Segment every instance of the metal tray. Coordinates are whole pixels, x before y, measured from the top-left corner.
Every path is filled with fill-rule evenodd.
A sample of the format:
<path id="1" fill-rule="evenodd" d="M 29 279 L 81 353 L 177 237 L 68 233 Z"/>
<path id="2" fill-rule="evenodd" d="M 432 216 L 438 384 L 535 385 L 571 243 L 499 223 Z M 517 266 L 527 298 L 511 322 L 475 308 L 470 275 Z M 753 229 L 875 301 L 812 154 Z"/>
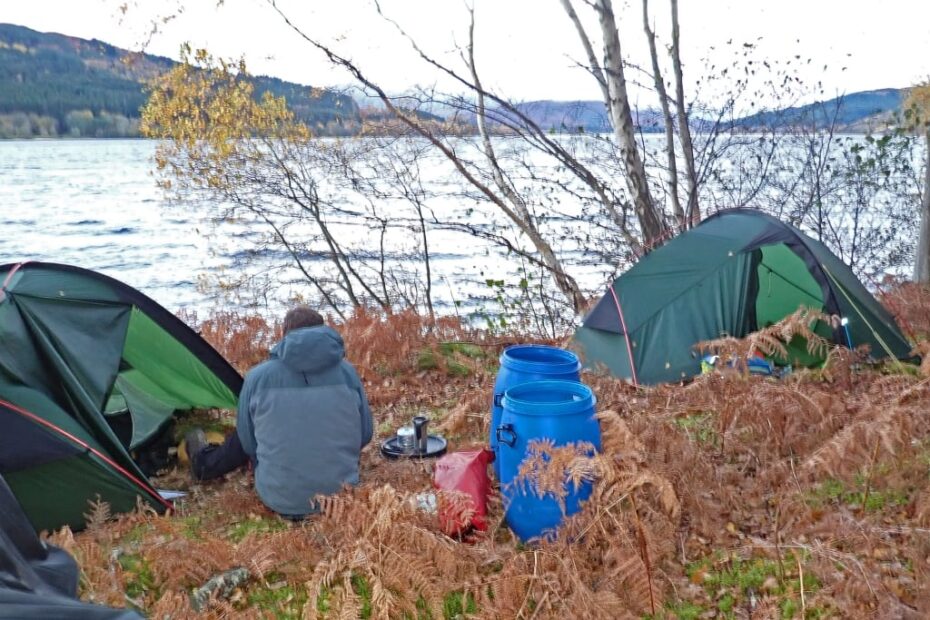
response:
<path id="1" fill-rule="evenodd" d="M 447 446 L 447 442 L 445 438 L 437 435 L 428 435 L 427 440 L 427 447 L 426 451 L 422 453 L 418 450 L 407 452 L 402 449 L 399 444 L 396 436 L 390 438 L 383 441 L 380 447 L 382 455 L 390 459 L 405 458 L 431 458 L 440 456 L 446 453 Z"/>

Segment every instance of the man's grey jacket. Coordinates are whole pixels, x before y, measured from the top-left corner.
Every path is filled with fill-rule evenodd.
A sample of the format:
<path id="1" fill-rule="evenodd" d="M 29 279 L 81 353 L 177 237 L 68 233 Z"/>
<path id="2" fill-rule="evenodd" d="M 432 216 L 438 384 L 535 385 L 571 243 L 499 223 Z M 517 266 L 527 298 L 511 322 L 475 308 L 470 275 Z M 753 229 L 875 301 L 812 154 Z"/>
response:
<path id="1" fill-rule="evenodd" d="M 364 390 L 355 369 L 344 358 L 344 343 L 340 335 L 328 325 L 292 330 L 271 350 L 270 358 L 247 373 L 239 400 L 237 430 L 244 450 L 255 463 L 255 487 L 262 501 L 277 513 L 294 516 L 314 512 L 311 500 L 315 495 L 335 493 L 344 484 L 358 484 L 360 451 L 372 438 L 372 417 Z"/>

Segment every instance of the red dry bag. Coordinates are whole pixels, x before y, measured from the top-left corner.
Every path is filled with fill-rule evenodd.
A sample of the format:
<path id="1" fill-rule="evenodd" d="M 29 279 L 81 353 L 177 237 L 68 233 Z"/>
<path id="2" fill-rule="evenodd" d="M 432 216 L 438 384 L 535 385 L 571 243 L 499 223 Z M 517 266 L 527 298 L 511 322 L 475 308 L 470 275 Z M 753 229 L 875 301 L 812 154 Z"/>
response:
<path id="1" fill-rule="evenodd" d="M 442 531 L 449 536 L 461 536 L 473 528 L 484 532 L 487 528 L 487 500 L 490 488 L 490 481 L 487 468 L 494 458 L 493 452 L 486 449 L 450 453 L 442 457 L 436 462 L 434 474 L 434 486 L 442 492 L 439 499 L 439 518 Z"/>

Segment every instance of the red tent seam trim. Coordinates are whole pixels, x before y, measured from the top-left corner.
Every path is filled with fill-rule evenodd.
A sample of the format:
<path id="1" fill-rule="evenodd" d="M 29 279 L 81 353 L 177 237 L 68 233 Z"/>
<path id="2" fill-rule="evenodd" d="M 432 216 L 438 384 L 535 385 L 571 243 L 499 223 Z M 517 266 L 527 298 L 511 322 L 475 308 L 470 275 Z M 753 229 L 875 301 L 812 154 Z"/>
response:
<path id="1" fill-rule="evenodd" d="M 7 287 L 11 281 L 16 272 L 25 264 L 30 261 L 24 261 L 17 264 L 11 269 L 0 288 L 0 302 L 2 302 L 6 295 L 6 291 Z"/>
<path id="2" fill-rule="evenodd" d="M 157 491 L 136 477 L 109 457 L 79 438 L 59 427 L 39 417 L 34 414 L 7 401 L 0 399 L 0 404 L 19 414 L 24 416 L 56 432 L 72 441 L 103 461 L 112 467 L 125 477 L 135 484 L 148 492 L 167 508 L 172 509 L 173 505 L 162 497 Z"/>
<path id="3" fill-rule="evenodd" d="M 617 309 L 626 342 L 633 382 L 634 386 L 638 386 L 637 376 L 632 351 L 631 343 L 626 326 L 623 312 L 617 295 L 612 284 L 609 288 Z"/>

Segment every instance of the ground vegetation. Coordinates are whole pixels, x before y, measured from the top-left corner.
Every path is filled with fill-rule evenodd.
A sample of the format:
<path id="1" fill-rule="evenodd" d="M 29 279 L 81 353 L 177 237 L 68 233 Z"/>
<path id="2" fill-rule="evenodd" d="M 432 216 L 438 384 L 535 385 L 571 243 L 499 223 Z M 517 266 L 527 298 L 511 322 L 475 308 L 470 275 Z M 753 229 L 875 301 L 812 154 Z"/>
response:
<path id="1" fill-rule="evenodd" d="M 918 366 L 893 363 L 868 365 L 864 352 L 829 346 L 824 367 L 794 372 L 781 380 L 749 375 L 739 366 L 682 384 L 635 388 L 611 377 L 585 376 L 597 395 L 604 450 L 595 457 L 540 443 L 532 476 L 539 491 L 556 491 L 565 479 L 594 479 L 596 492 L 581 513 L 567 522 L 556 541 L 521 545 L 505 527 L 499 495 L 492 497 L 489 532 L 470 544 L 443 535 L 436 516 L 419 508 L 418 495 L 431 491 L 430 462 L 384 461 L 374 444 L 363 452 L 363 484 L 325 501 L 323 514 L 296 526 L 266 511 L 251 490 L 250 474 L 242 471 L 216 483 L 192 484 L 183 469 L 165 471 L 159 485 L 186 488 L 191 494 L 164 517 L 145 510 L 111 519 L 105 505 L 90 506 L 91 524 L 85 533 L 55 532 L 50 538 L 76 554 L 82 569 L 82 597 L 101 603 L 138 606 L 155 618 L 195 618 L 191 593 L 217 575 L 243 567 L 249 578 L 205 599 L 203 617 L 336 618 L 561 618 L 780 618 L 925 617 L 930 611 L 927 580 L 930 569 L 930 428 L 925 413 L 930 397 L 930 377 Z M 371 399 L 380 439 L 424 411 L 458 450 L 486 440 L 490 393 L 500 348 L 522 336 L 489 335 L 444 318 L 432 330 L 412 311 L 386 316 L 378 311 L 357 311 L 339 325 Z M 263 356 L 279 332 L 265 321 L 228 314 L 199 320 L 201 332 L 243 371 Z M 930 294 L 914 284 L 885 295 L 885 302 L 920 343 L 930 330 Z M 796 316 L 745 340 L 704 343 L 725 354 L 754 346 L 772 347 L 804 330 Z M 215 412 L 203 414 L 222 428 L 231 418 Z"/>

